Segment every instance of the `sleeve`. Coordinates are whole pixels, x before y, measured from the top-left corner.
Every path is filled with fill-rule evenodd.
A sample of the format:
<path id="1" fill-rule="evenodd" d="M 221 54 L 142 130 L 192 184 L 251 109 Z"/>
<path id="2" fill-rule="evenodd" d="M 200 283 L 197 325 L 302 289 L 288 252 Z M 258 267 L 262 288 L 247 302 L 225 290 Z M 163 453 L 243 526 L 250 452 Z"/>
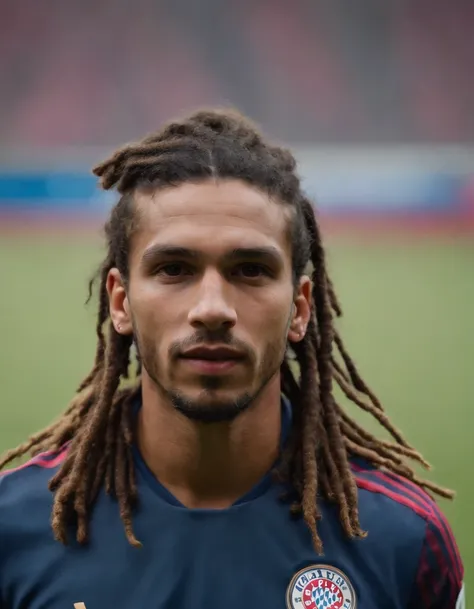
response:
<path id="1" fill-rule="evenodd" d="M 415 582 L 409 609 L 465 609 L 464 570 L 457 544 L 452 531 L 446 519 L 437 507 L 433 507 L 433 518 L 427 522 L 424 539 L 420 555 Z"/>

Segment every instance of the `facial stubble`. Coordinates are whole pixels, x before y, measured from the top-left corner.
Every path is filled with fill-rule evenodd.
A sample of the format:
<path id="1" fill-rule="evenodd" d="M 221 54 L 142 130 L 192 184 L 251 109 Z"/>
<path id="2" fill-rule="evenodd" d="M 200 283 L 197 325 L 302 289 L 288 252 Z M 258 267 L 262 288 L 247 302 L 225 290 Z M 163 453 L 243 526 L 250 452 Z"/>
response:
<path id="1" fill-rule="evenodd" d="M 226 387 L 229 381 L 224 377 L 212 375 L 201 375 L 199 379 L 202 389 L 197 397 L 190 397 L 184 392 L 172 386 L 166 387 L 159 377 L 160 373 L 155 343 L 141 336 L 134 327 L 134 339 L 136 350 L 142 366 L 165 399 L 179 412 L 188 419 L 204 423 L 230 422 L 252 406 L 270 382 L 279 371 L 285 355 L 287 344 L 287 331 L 278 341 L 268 344 L 256 375 L 258 382 L 255 389 L 245 391 L 232 397 L 218 399 L 218 392 Z"/>

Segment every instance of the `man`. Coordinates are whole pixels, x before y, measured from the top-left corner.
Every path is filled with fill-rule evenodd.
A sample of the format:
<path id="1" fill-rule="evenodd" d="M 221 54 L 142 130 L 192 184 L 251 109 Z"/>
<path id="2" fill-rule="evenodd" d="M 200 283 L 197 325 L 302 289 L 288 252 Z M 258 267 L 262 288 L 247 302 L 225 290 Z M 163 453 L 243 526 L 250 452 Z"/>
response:
<path id="1" fill-rule="evenodd" d="M 463 605 L 463 569 L 452 531 L 426 489 L 448 498 L 451 493 L 418 478 L 408 464 L 410 459 L 426 465 L 420 454 L 405 442 L 359 374 L 333 324 L 340 311 L 326 268 L 324 250 L 312 206 L 301 191 L 292 154 L 269 143 L 239 114 L 203 111 L 171 124 L 137 144 L 127 146 L 94 169 L 106 190 L 115 187 L 121 196 L 106 226 L 107 255 L 99 271 L 98 341 L 94 366 L 61 419 L 3 458 L 0 467 L 28 453 L 34 459 L 0 478 L 0 587 L 3 609 L 135 609 L 160 608 L 213 609 L 432 608 L 453 609 Z M 381 442 L 350 418 L 333 397 L 334 381 L 357 406 L 372 414 L 393 437 L 394 442 Z"/>

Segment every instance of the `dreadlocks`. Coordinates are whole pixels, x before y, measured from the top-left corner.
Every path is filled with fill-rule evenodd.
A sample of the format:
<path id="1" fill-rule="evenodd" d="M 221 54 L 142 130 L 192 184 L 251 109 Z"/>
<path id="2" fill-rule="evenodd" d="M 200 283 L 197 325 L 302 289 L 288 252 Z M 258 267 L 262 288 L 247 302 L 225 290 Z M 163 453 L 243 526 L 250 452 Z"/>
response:
<path id="1" fill-rule="evenodd" d="M 317 530 L 317 522 L 320 517 L 317 495 L 337 504 L 343 528 L 348 537 L 364 537 L 358 516 L 356 483 L 350 467 L 350 458 L 358 455 L 376 466 L 405 477 L 441 496 L 452 497 L 452 493 L 428 481 L 419 479 L 407 462 L 417 462 L 428 469 L 429 465 L 392 424 L 379 401 L 362 379 L 335 327 L 335 321 L 342 313 L 326 268 L 325 254 L 313 207 L 301 190 L 294 157 L 285 149 L 269 144 L 249 121 L 234 112 L 200 111 L 183 120 L 170 123 L 163 129 L 138 143 L 125 146 L 93 170 L 105 190 L 115 188 L 121 195 L 106 224 L 107 254 L 96 276 L 99 283 L 96 354 L 92 370 L 82 382 L 64 415 L 56 422 L 4 456 L 0 462 L 0 468 L 18 457 L 67 448 L 65 459 L 50 483 L 50 490 L 55 492 L 52 523 L 55 538 L 66 544 L 68 527 L 74 526 L 78 543 L 87 542 L 90 514 L 97 496 L 102 488 L 117 500 L 127 538 L 132 545 L 140 546 L 132 530 L 132 515 L 138 499 L 132 452 L 134 433 L 133 405 L 139 394 L 141 364 L 132 357 L 132 337 L 119 335 L 110 322 L 106 281 L 109 271 L 116 266 L 127 282 L 130 241 L 136 229 L 138 213 L 134 206 L 133 194 L 139 189 L 151 190 L 188 181 L 215 178 L 240 179 L 259 188 L 292 211 L 291 230 L 293 276 L 295 284 L 307 268 L 311 266 L 313 310 L 305 339 L 292 345 L 281 369 L 282 389 L 294 407 L 294 428 L 277 475 L 292 484 L 291 511 L 303 516 L 311 532 L 315 549 L 321 553 L 322 545 Z M 348 416 L 332 395 L 334 381 L 350 401 L 374 417 L 391 436 L 393 441 L 381 441 Z M 137 368 L 132 371 L 132 358 Z"/>

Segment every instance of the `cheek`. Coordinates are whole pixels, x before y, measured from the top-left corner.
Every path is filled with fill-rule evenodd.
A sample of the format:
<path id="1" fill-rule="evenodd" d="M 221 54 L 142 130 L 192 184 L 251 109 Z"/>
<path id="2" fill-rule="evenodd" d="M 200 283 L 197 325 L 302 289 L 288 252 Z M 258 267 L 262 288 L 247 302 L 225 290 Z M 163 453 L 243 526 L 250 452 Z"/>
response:
<path id="1" fill-rule="evenodd" d="M 286 337 L 290 321 L 292 300 L 292 293 L 288 294 L 274 294 L 258 302 L 249 303 L 242 308 L 242 325 L 250 331 L 253 341 L 266 343 L 278 341 L 282 337 Z"/>
<path id="2" fill-rule="evenodd" d="M 137 291 L 131 295 L 130 306 L 133 323 L 142 341 L 156 344 L 155 349 L 161 350 L 163 343 L 166 343 L 166 335 L 172 333 L 176 318 L 176 307 L 173 307 L 167 299 L 156 298 L 150 293 L 145 290 Z"/>

